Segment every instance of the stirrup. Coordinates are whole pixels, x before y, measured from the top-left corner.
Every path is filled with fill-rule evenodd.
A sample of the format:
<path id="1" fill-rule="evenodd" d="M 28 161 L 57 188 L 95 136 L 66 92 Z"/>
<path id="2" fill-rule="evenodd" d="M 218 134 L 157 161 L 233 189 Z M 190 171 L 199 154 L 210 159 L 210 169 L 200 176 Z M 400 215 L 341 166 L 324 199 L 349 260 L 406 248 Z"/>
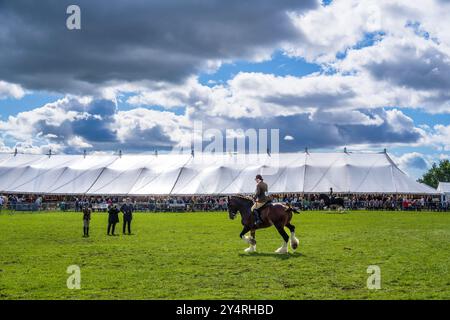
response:
<path id="1" fill-rule="evenodd" d="M 258 225 L 262 223 L 262 220 L 260 216 L 258 211 L 254 211 L 255 217 L 254 225 Z"/>

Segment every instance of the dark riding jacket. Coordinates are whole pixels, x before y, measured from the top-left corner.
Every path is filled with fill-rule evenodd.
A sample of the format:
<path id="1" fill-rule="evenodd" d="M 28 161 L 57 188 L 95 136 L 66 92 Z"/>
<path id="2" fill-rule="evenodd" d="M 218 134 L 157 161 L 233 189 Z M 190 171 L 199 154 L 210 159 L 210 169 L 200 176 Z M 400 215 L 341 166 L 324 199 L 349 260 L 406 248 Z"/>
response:
<path id="1" fill-rule="evenodd" d="M 83 211 L 83 220 L 91 220 L 91 209 L 89 208 L 84 208 Z"/>
<path id="2" fill-rule="evenodd" d="M 261 181 L 256 186 L 255 197 L 257 202 L 267 202 L 269 199 L 267 195 L 266 194 L 268 191 L 268 186 L 265 182 Z"/>
<path id="3" fill-rule="evenodd" d="M 132 213 L 134 210 L 133 206 L 134 205 L 125 203 L 126 204 L 123 204 L 120 210 L 122 213 L 123 211 L 123 217 L 124 221 L 131 221 L 132 219 Z"/>
<path id="4" fill-rule="evenodd" d="M 111 207 L 108 211 L 109 216 L 108 217 L 108 222 L 112 224 L 114 223 L 118 223 L 119 221 L 119 212 L 120 212 L 117 208 L 113 207 Z"/>

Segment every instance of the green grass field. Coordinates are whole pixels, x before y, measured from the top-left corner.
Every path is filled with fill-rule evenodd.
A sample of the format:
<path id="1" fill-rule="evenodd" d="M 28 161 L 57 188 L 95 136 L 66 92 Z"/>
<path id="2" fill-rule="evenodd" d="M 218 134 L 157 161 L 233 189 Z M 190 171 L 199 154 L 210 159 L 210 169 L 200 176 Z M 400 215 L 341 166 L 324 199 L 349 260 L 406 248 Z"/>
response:
<path id="1" fill-rule="evenodd" d="M 133 222 L 134 235 L 110 237 L 106 236 L 107 214 L 93 214 L 90 238 L 82 238 L 82 219 L 80 213 L 21 213 L 9 214 L 4 211 L 0 216 L 0 299 L 450 299 L 450 213 L 352 212 L 345 214 L 331 214 L 320 212 L 311 212 L 295 215 L 293 221 L 296 226 L 300 245 L 296 253 L 281 256 L 272 252 L 281 245 L 281 238 L 274 228 L 257 231 L 258 253 L 246 254 L 242 251 L 248 246 L 238 237 L 241 228 L 240 221 L 228 219 L 227 213 L 136 213 Z M 68 266 L 74 264 L 81 267 L 81 290 L 69 290 L 66 285 Z M 381 290 L 367 290 L 366 282 L 369 275 L 366 271 L 369 265 L 378 265 L 381 269 Z"/>

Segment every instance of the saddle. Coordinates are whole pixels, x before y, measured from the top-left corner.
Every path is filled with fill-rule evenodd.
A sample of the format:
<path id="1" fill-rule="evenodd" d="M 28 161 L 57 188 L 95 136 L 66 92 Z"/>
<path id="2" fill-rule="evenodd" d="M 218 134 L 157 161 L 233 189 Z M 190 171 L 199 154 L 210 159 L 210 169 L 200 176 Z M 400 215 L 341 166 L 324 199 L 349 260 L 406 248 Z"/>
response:
<path id="1" fill-rule="evenodd" d="M 272 200 L 268 200 L 263 206 L 258 209 L 260 212 L 264 209 L 269 206 L 272 206 Z"/>

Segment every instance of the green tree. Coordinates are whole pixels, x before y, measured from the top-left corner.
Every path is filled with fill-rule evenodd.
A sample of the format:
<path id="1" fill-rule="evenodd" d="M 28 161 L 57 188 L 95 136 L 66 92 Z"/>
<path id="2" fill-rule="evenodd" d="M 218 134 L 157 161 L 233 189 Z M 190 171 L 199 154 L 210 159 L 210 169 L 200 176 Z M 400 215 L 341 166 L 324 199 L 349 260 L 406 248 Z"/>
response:
<path id="1" fill-rule="evenodd" d="M 450 161 L 448 159 L 442 160 L 441 160 L 437 166 L 436 163 L 433 163 L 432 167 L 424 174 L 422 178 L 418 179 L 418 182 L 424 183 L 434 188 L 437 188 L 439 182 L 450 182 Z"/>

